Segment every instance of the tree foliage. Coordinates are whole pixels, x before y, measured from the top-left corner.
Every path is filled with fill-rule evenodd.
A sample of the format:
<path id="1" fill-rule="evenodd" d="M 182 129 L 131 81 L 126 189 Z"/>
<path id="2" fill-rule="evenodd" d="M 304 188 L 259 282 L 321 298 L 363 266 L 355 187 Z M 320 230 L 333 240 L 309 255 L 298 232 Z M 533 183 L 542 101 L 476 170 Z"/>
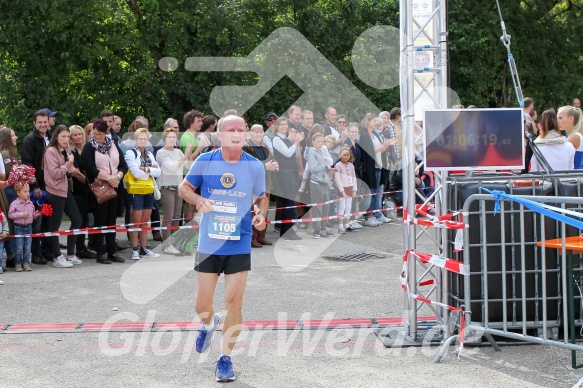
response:
<path id="1" fill-rule="evenodd" d="M 278 27 L 293 27 L 301 33 L 352 82 L 379 107 L 388 108 L 399 104 L 398 89 L 380 90 L 368 86 L 357 77 L 351 63 L 351 51 L 357 37 L 371 26 L 384 24 L 399 27 L 399 2 L 394 0 L 240 0 L 223 2 L 214 0 L 43 0 L 23 2 L 0 0 L 0 121 L 16 129 L 21 136 L 31 130 L 32 112 L 44 107 L 59 111 L 58 122 L 69 124 L 84 124 L 105 109 L 112 109 L 123 118 L 126 126 L 137 114 L 149 117 L 152 128 L 159 128 L 167 117 L 181 118 L 185 111 L 194 108 L 210 114 L 209 94 L 216 85 L 251 85 L 258 81 L 255 73 L 190 72 L 183 67 L 187 57 L 246 56 Z M 575 76 L 582 73 L 581 42 L 577 31 L 581 30 L 581 1 L 531 0 L 518 2 L 502 2 L 502 10 L 512 43 L 525 95 L 532 96 L 539 106 L 558 106 L 566 103 L 583 90 L 582 81 Z M 501 35 L 495 1 L 449 0 L 450 75 L 452 87 L 462 98 L 463 103 L 481 106 L 511 106 L 516 104 L 506 59 L 506 51 L 499 39 Z M 302 92 L 291 80 L 284 78 L 246 114 L 251 121 L 259 121 L 267 110 L 282 113 Z M 164 57 L 178 58 L 178 68 L 171 72 L 161 70 L 157 64 Z M 315 112 L 317 121 L 324 112 Z"/>
<path id="2" fill-rule="evenodd" d="M 536 110 L 570 104 L 573 98 L 581 95 L 583 91 L 583 79 L 577 76 L 583 72 L 582 43 L 579 32 L 583 24 L 582 16 L 583 0 L 532 0 L 500 2 L 501 10 L 508 34 L 512 37 L 510 47 L 516 62 L 524 96 L 534 97 Z M 486 107 L 518 106 L 508 65 L 506 49 L 500 39 L 502 32 L 495 1 L 461 0 L 449 0 L 451 86 L 460 96 L 463 103 Z"/>

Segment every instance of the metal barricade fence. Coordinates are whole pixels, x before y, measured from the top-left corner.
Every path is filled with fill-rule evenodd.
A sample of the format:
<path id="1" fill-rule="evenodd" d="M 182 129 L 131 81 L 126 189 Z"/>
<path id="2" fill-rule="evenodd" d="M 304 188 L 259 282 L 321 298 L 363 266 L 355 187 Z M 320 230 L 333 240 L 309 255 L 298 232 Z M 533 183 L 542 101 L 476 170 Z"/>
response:
<path id="1" fill-rule="evenodd" d="M 502 201 L 495 215 L 494 209 L 495 201 L 491 194 L 472 194 L 465 200 L 463 210 L 467 214 L 464 221 L 470 226 L 464 230 L 463 263 L 469 266 L 470 276 L 465 278 L 453 275 L 450 280 L 450 304 L 471 312 L 466 321 L 465 343 L 478 343 L 483 336 L 499 351 L 493 336 L 583 351 L 583 346 L 575 343 L 574 329 L 569 327 L 569 283 L 567 261 L 567 254 L 564 243 L 565 237 L 581 235 L 580 230 L 533 211 L 520 204 L 510 201 Z M 530 200 L 583 213 L 583 198 L 554 196 L 552 194 L 543 196 L 517 196 Z M 583 278 L 583 261 L 578 254 L 572 268 L 578 289 Z M 547 240 L 562 238 L 562 250 L 537 247 L 537 241 L 544 247 Z M 449 346 L 459 336 L 452 336 L 444 342 L 434 361 L 438 363 Z M 571 291 L 576 303 L 571 305 L 572 315 L 576 313 L 573 305 L 580 306 L 583 301 L 579 292 Z M 573 319 L 573 325 L 582 326 L 582 319 Z M 576 181 L 576 193 L 580 191 L 580 181 Z M 583 307 L 579 307 L 576 317 L 583 312 Z M 575 356 L 573 351 L 573 367 L 575 367 Z M 483 187 L 493 186 L 483 183 Z"/>

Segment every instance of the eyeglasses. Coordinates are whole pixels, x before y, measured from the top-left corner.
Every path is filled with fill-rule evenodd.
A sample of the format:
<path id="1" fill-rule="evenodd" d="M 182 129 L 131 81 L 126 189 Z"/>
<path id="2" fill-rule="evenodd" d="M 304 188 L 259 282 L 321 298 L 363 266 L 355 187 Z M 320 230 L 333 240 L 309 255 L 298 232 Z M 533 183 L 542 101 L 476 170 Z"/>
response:
<path id="1" fill-rule="evenodd" d="M 272 122 L 278 119 L 276 118 L 269 118 L 265 121 L 270 122 Z"/>

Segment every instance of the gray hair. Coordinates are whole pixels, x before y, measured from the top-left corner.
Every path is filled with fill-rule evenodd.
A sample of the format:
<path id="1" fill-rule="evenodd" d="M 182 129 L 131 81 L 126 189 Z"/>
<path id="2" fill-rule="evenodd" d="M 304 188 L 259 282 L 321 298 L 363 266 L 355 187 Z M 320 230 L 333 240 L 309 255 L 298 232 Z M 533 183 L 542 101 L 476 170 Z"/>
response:
<path id="1" fill-rule="evenodd" d="M 135 120 L 142 122 L 144 125 L 149 127 L 149 123 L 148 119 L 147 119 L 143 116 L 137 116 Z"/>
<path id="2" fill-rule="evenodd" d="M 173 122 L 177 122 L 177 120 L 171 117 L 164 122 L 163 129 L 170 128 L 172 126 Z"/>

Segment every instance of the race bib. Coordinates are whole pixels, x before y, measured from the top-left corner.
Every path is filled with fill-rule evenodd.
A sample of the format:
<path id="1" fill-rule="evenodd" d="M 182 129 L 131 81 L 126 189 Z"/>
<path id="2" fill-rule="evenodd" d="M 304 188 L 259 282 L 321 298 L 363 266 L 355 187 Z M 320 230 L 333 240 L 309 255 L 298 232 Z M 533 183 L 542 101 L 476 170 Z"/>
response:
<path id="1" fill-rule="evenodd" d="M 224 240 L 240 240 L 241 231 L 240 230 L 241 216 L 237 216 L 237 203 L 229 201 L 216 201 L 213 205 L 213 209 L 210 215 L 208 226 L 208 234 L 210 238 Z"/>

